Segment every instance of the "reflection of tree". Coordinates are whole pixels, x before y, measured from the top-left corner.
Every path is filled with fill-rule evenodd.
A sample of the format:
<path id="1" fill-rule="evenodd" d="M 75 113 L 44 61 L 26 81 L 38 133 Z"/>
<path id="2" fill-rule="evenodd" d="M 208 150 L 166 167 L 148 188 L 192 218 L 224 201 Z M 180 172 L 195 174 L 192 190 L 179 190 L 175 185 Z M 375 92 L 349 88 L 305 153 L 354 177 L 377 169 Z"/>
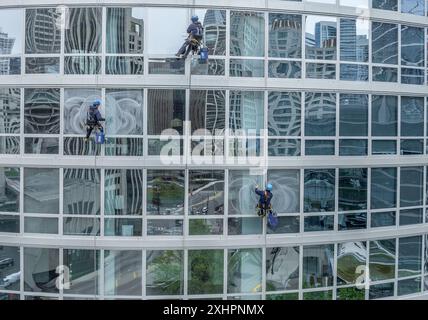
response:
<path id="1" fill-rule="evenodd" d="M 208 294 L 223 293 L 223 250 L 197 250 L 189 252 L 189 294 Z"/>
<path id="2" fill-rule="evenodd" d="M 148 276 L 147 274 L 149 291 L 152 291 L 151 294 L 162 295 L 169 295 L 180 294 L 182 293 L 183 273 L 183 251 L 175 251 L 169 250 L 167 251 L 154 251 L 148 253 Z"/>
<path id="3" fill-rule="evenodd" d="M 338 289 L 338 293 L 337 300 L 365 300 L 365 291 L 354 287 L 349 287 L 345 288 L 340 288 Z"/>

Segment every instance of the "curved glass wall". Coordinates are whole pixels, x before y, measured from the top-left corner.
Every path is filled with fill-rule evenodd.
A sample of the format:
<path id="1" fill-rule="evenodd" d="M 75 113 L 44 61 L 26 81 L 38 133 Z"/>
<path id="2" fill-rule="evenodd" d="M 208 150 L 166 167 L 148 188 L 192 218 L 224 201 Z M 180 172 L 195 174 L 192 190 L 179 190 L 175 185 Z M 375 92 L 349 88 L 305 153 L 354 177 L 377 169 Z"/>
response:
<path id="1" fill-rule="evenodd" d="M 0 249 L 0 299 L 268 299 L 272 300 L 315 299 L 355 300 L 411 297 L 428 293 L 428 195 L 427 191 L 428 109 L 428 3 L 424 0 L 355 1 L 351 0 L 275 0 L 270 7 L 259 8 L 249 0 L 248 8 L 211 6 L 209 1 L 196 1 L 198 8 L 115 4 L 108 6 L 49 6 L 0 9 Z M 204 40 L 211 56 L 207 64 L 200 63 L 196 55 L 181 61 L 173 56 L 184 40 L 190 15 L 197 14 L 205 26 Z M 94 99 L 102 99 L 101 113 L 105 116 L 106 144 L 84 142 L 86 109 Z M 279 225 L 274 228 L 256 215 L 254 186 L 272 182 L 274 189 L 273 207 L 278 214 Z M 67 274 L 64 286 L 58 286 L 58 274 Z"/>

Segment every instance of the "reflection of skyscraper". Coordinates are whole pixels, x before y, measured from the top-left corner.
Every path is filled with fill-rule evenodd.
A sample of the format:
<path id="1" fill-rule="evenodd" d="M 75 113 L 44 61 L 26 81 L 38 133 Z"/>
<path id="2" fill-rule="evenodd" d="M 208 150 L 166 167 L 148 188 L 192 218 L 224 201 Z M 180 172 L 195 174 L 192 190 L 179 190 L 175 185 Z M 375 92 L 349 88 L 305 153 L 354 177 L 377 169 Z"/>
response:
<path id="1" fill-rule="evenodd" d="M 321 21 L 315 24 L 315 39 L 316 47 L 321 48 L 325 47 L 329 42 L 329 40 L 336 39 L 337 31 L 336 22 L 326 21 Z"/>
<path id="2" fill-rule="evenodd" d="M 302 28 L 301 17 L 281 14 L 277 14 L 270 18 L 269 43 L 269 47 L 270 55 L 275 52 L 275 56 L 294 58 L 299 58 L 301 55 L 301 34 Z"/>
<path id="3" fill-rule="evenodd" d="M 25 39 L 26 45 L 26 53 L 30 54 L 39 53 L 60 53 L 61 45 L 61 32 L 58 21 L 61 19 L 61 12 L 53 8 L 44 9 L 40 8 L 41 9 L 30 9 L 26 11 L 26 35 Z"/>
<path id="4" fill-rule="evenodd" d="M 358 34 L 357 29 L 357 20 L 353 19 L 341 19 L 340 29 L 341 35 L 340 34 L 341 42 L 341 60 L 348 61 L 357 61 L 366 62 L 368 59 L 368 34 L 364 35 Z"/>
<path id="5" fill-rule="evenodd" d="M 210 50 L 209 54 L 216 55 L 225 55 L 226 51 L 226 10 L 207 10 L 204 19 L 203 24 L 205 31 L 204 39 L 206 45 Z"/>
<path id="6" fill-rule="evenodd" d="M 15 42 L 15 38 L 9 38 L 8 34 L 4 32 L 0 29 L 0 54 L 11 54 Z M 8 59 L 1 59 L 0 62 L 0 73 L 1 75 L 10 74 L 10 70 L 12 69 L 10 65 L 10 60 Z"/>
<path id="7" fill-rule="evenodd" d="M 300 135 L 301 119 L 301 93 L 293 93 L 271 92 L 269 95 L 269 112 L 268 116 L 269 128 L 269 134 L 275 136 L 296 136 Z"/>

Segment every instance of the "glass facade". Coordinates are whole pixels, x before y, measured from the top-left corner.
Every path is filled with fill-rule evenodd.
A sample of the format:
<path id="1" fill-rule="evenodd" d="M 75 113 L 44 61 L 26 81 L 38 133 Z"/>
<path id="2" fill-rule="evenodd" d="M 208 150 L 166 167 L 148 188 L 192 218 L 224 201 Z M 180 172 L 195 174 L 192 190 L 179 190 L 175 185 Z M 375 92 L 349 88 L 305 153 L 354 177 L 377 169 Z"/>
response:
<path id="1" fill-rule="evenodd" d="M 0 5 L 0 241 L 0 299 L 180 299 L 355 300 L 410 297 L 427 293 L 428 265 L 428 93 L 428 0 L 283 0 L 265 8 L 250 0 L 245 9 L 229 4 L 224 7 L 200 0 L 195 8 L 119 1 L 106 5 L 37 6 L 24 0 L 21 8 Z M 198 14 L 205 28 L 204 38 L 211 57 L 206 65 L 193 56 L 184 61 L 173 57 L 183 40 L 190 15 Z M 84 141 L 87 106 L 95 99 L 102 99 L 101 113 L 105 118 L 106 144 Z M 278 214 L 278 225 L 274 228 L 256 215 L 254 185 L 273 184 L 273 207 Z M 365 9 L 369 17 L 350 14 L 350 8 Z M 58 286 L 59 274 L 66 274 L 65 285 Z"/>

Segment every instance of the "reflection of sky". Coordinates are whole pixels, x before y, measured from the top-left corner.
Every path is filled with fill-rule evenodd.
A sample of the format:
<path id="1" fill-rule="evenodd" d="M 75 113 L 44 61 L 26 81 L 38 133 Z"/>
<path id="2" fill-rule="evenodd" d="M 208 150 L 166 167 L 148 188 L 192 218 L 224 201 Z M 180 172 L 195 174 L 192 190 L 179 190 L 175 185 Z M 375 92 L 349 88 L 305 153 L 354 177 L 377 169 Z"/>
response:
<path id="1" fill-rule="evenodd" d="M 190 23 L 188 17 L 188 10 L 175 8 L 176 9 L 164 8 L 149 8 L 146 10 L 147 16 L 145 20 L 147 28 L 147 48 L 148 54 L 155 54 L 173 56 L 178 50 L 183 43 L 186 37 L 186 32 L 187 28 Z"/>
<path id="2" fill-rule="evenodd" d="M 15 9 L 11 10 L 8 9 L 4 10 L 0 10 L 0 27 L 1 31 L 7 33 L 10 38 L 15 38 L 15 43 L 13 47 L 12 54 L 17 54 L 21 53 L 23 32 L 22 28 L 23 10 L 19 9 Z"/>
<path id="3" fill-rule="evenodd" d="M 322 16 L 317 16 L 311 15 L 306 17 L 306 32 L 315 35 L 315 27 L 316 23 L 325 21 L 328 22 L 337 22 L 338 27 L 341 20 L 334 17 Z M 357 35 L 367 35 L 368 38 L 369 23 L 369 20 L 363 19 L 356 19 L 356 27 Z"/>

